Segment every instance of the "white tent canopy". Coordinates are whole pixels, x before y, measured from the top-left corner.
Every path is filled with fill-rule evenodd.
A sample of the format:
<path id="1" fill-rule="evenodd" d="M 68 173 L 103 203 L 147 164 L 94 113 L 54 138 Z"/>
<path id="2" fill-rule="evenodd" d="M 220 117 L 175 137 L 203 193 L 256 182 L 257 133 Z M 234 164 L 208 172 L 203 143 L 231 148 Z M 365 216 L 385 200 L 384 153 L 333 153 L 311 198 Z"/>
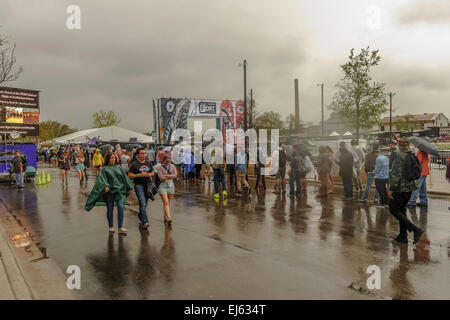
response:
<path id="1" fill-rule="evenodd" d="M 335 131 L 334 131 L 328 136 L 339 136 L 340 134 Z"/>
<path id="2" fill-rule="evenodd" d="M 348 131 L 344 133 L 343 136 L 350 136 L 354 135 L 350 132 Z"/>
<path id="3" fill-rule="evenodd" d="M 56 138 L 52 140 L 46 141 L 45 143 L 63 144 L 72 143 L 86 143 L 95 138 L 99 138 L 100 140 L 107 141 L 115 140 L 121 142 L 129 142 L 131 137 L 137 139 L 137 142 L 144 143 L 152 143 L 153 141 L 152 137 L 150 136 L 126 129 L 113 126 L 109 127 L 97 128 L 83 130 L 67 135 Z"/>

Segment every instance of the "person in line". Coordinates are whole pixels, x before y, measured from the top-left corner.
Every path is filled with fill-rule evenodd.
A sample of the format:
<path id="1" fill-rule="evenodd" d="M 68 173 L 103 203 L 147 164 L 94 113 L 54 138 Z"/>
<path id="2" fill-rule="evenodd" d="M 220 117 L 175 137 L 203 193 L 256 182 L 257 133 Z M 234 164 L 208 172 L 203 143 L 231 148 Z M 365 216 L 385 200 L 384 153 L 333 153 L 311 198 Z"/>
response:
<path id="1" fill-rule="evenodd" d="M 26 171 L 27 163 L 26 158 L 22 156 L 20 151 L 16 150 L 14 154 L 15 155 L 13 159 L 11 164 L 12 168 L 12 172 L 14 175 L 16 184 L 18 189 L 23 189 L 24 187 L 24 174 Z"/>
<path id="2" fill-rule="evenodd" d="M 241 148 L 237 153 L 235 163 L 236 161 L 236 165 L 237 189 L 237 194 L 240 195 L 242 194 L 242 184 L 244 184 L 247 189 L 249 194 L 251 193 L 251 188 L 247 180 L 246 181 L 247 160 L 246 154 L 245 152 L 245 148 Z"/>
<path id="3" fill-rule="evenodd" d="M 71 164 L 68 151 L 65 151 L 65 152 L 61 154 L 58 160 L 59 162 L 59 167 L 61 171 L 61 180 L 62 185 L 68 185 L 68 173 L 71 167 Z"/>
<path id="4" fill-rule="evenodd" d="M 378 151 L 379 147 L 378 144 L 374 144 L 371 151 L 366 154 L 365 161 L 366 183 L 364 193 L 360 201 L 364 203 L 367 202 L 368 196 L 369 196 L 370 188 L 374 178 L 374 176 L 373 172 L 375 168 Z M 374 203 L 377 204 L 379 196 L 379 194 L 377 190 L 375 192 Z"/>
<path id="5" fill-rule="evenodd" d="M 397 146 L 399 137 L 398 139 L 394 134 L 393 137 L 389 145 L 390 156 L 389 154 L 390 169 L 391 171 L 392 167 L 393 161 L 398 151 L 398 150 Z"/>
<path id="6" fill-rule="evenodd" d="M 87 170 L 90 166 L 90 156 L 88 150 L 84 149 L 82 149 L 82 151 L 84 159 L 84 175 L 87 182 L 88 178 Z"/>
<path id="7" fill-rule="evenodd" d="M 93 160 L 92 160 L 95 172 L 95 175 L 98 176 L 103 165 L 104 161 L 104 159 L 102 155 L 99 150 L 100 149 L 96 149 L 94 154 L 93 156 Z"/>
<path id="8" fill-rule="evenodd" d="M 219 200 L 220 196 L 220 191 L 222 191 L 223 198 L 227 198 L 226 183 L 224 169 L 224 156 L 223 149 L 217 147 L 212 150 L 211 154 L 213 173 L 215 193 L 214 196 L 214 200 Z M 223 188 L 220 190 L 220 186 Z"/>
<path id="9" fill-rule="evenodd" d="M 300 174 L 301 192 L 306 194 L 307 190 L 307 182 L 308 182 L 307 178 L 307 174 L 315 169 L 314 168 L 314 167 L 311 160 L 310 159 L 311 153 L 303 146 L 300 147 L 300 152 L 299 152 L 304 164 L 305 168 L 305 172 Z"/>
<path id="10" fill-rule="evenodd" d="M 325 197 L 328 195 L 329 177 L 331 169 L 331 160 L 327 151 L 327 150 L 326 146 L 321 146 L 319 148 L 319 152 L 318 167 L 317 169 L 321 185 L 320 190 L 319 197 Z"/>
<path id="11" fill-rule="evenodd" d="M 327 145 L 326 148 L 326 150 L 331 161 L 330 165 L 330 169 L 328 185 L 328 193 L 334 193 L 334 186 L 333 175 L 337 175 L 338 172 L 337 165 L 333 163 L 332 159 L 334 153 L 331 147 Z M 335 172 L 336 174 L 333 173 Z"/>
<path id="12" fill-rule="evenodd" d="M 262 147 L 258 147 L 257 154 L 257 164 L 256 162 L 255 167 L 256 181 L 255 190 L 258 191 L 258 188 L 262 188 L 264 191 L 266 190 L 265 173 L 266 155 Z"/>
<path id="13" fill-rule="evenodd" d="M 352 180 L 354 167 L 353 162 L 354 162 L 353 155 L 346 147 L 345 141 L 341 141 L 340 144 L 338 166 L 339 164 L 340 169 L 339 173 L 342 179 L 343 184 L 344 188 L 344 194 L 345 200 L 352 200 L 353 196 L 353 191 Z"/>
<path id="14" fill-rule="evenodd" d="M 204 161 L 204 157 L 202 157 L 201 177 L 203 183 L 206 183 L 206 178 L 208 179 L 208 183 L 211 183 L 211 174 L 212 170 L 211 166 Z"/>
<path id="15" fill-rule="evenodd" d="M 429 158 L 428 153 L 424 152 L 425 151 L 419 149 L 417 154 L 417 158 L 421 166 L 421 175 L 418 181 L 418 188 L 412 192 L 412 193 L 407 206 L 413 208 L 417 206 L 422 207 L 428 207 L 427 188 L 427 180 L 426 182 L 427 177 L 430 173 L 429 164 Z M 416 203 L 418 194 L 419 196 L 419 203 Z"/>
<path id="16" fill-rule="evenodd" d="M 128 174 L 131 162 L 131 155 L 130 151 L 126 150 L 125 150 L 122 155 L 120 159 L 120 164 L 125 173 Z"/>
<path id="17" fill-rule="evenodd" d="M 289 183 L 290 191 L 288 195 L 291 198 L 293 198 L 299 195 L 300 195 L 301 189 L 301 183 L 300 178 L 301 180 L 299 169 L 302 159 L 299 152 L 299 145 L 294 145 L 290 163 L 290 169 L 288 173 L 289 177 Z"/>
<path id="18" fill-rule="evenodd" d="M 389 178 L 389 189 L 388 193 L 389 201 L 389 209 L 391 214 L 399 221 L 400 227 L 400 233 L 394 240 L 401 243 L 408 243 L 407 235 L 407 231 L 414 233 L 414 244 L 418 242 L 423 234 L 423 230 L 413 224 L 408 218 L 406 214 L 406 205 L 411 197 L 411 193 L 417 188 L 416 180 L 411 180 L 408 178 L 407 167 L 408 156 L 415 156 L 409 150 L 409 141 L 404 138 L 400 138 L 398 143 L 399 149 L 393 160 L 391 172 Z"/>
<path id="19" fill-rule="evenodd" d="M 285 193 L 286 191 L 286 182 L 285 178 L 286 172 L 287 157 L 285 149 L 281 146 L 276 150 L 276 154 L 273 156 L 278 156 L 278 171 L 276 172 L 275 193 L 278 194 L 281 192 Z"/>
<path id="20" fill-rule="evenodd" d="M 118 234 L 126 234 L 127 230 L 123 227 L 124 213 L 124 205 L 128 204 L 126 199 L 134 185 L 119 165 L 119 161 L 115 152 L 108 152 L 105 157 L 105 165 L 102 169 L 97 178 L 94 187 L 89 195 L 85 205 L 85 210 L 90 211 L 94 206 L 101 205 L 102 203 L 106 204 L 107 210 L 106 214 L 110 234 L 115 232 L 113 220 L 113 214 L 114 206 L 117 206 Z"/>
<path id="21" fill-rule="evenodd" d="M 372 174 L 374 179 L 375 179 L 375 183 L 376 189 L 380 197 L 380 203 L 376 206 L 383 207 L 388 206 L 388 202 L 387 185 L 389 177 L 389 160 L 384 154 L 376 153 L 377 156 L 376 161 L 375 168 Z"/>
<path id="22" fill-rule="evenodd" d="M 173 179 L 177 178 L 177 171 L 175 166 L 172 162 L 171 155 L 167 154 L 163 157 L 164 161 L 158 168 L 158 177 L 161 182 L 159 186 L 158 191 L 163 202 L 164 210 L 164 224 L 171 226 L 172 222 L 170 211 L 170 202 L 173 198 L 175 189 Z"/>
<path id="23" fill-rule="evenodd" d="M 156 155 L 154 145 L 151 145 L 148 151 L 147 152 L 147 160 L 154 166 L 156 165 L 156 161 L 155 157 Z"/>
<path id="24" fill-rule="evenodd" d="M 138 217 L 140 221 L 139 227 L 146 230 L 149 226 L 149 222 L 146 211 L 147 207 L 148 199 L 147 193 L 148 179 L 152 177 L 155 173 L 152 164 L 146 160 L 146 153 L 144 147 L 139 147 L 136 151 L 136 161 L 131 163 L 128 175 L 133 180 L 134 184 L 134 188 L 139 204 L 139 213 Z"/>
<path id="25" fill-rule="evenodd" d="M 77 154 L 75 162 L 76 164 L 76 168 L 77 170 L 80 183 L 80 184 L 83 182 L 84 178 L 84 160 L 85 160 L 81 151 Z"/>
<path id="26" fill-rule="evenodd" d="M 354 159 L 354 168 L 353 183 L 356 192 L 362 192 L 362 185 L 360 175 L 361 169 L 363 164 L 365 160 L 364 152 L 360 148 L 356 139 L 352 139 L 351 142 L 351 152 L 353 153 Z"/>

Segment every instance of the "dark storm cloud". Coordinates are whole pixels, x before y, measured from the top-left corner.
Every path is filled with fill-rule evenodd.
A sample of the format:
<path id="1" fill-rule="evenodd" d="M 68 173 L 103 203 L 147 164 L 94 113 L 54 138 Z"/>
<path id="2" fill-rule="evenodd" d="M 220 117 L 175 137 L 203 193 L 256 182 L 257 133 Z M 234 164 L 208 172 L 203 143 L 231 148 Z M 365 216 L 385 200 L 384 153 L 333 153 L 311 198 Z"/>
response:
<path id="1" fill-rule="evenodd" d="M 400 9 L 397 19 L 398 23 L 405 25 L 413 25 L 422 22 L 433 24 L 450 23 L 450 1 L 446 0 L 420 0 L 408 5 L 407 5 Z"/>
<path id="2" fill-rule="evenodd" d="M 306 33 L 298 21 L 299 15 L 291 11 L 296 7 L 295 1 L 288 1 L 275 7 L 271 1 L 247 1 L 244 8 L 239 1 L 133 1 L 123 2 L 101 1 L 40 1 L 7 1 L 0 14 L 4 32 L 10 35 L 18 45 L 17 58 L 25 70 L 21 78 L 13 85 L 41 90 L 42 118 L 66 121 L 79 128 L 90 127 L 92 113 L 100 109 L 110 109 L 116 111 L 122 119 L 122 125 L 126 127 L 138 126 L 150 131 L 152 114 L 152 98 L 163 96 L 201 97 L 242 99 L 242 69 L 238 65 L 245 57 L 249 62 L 249 89 L 253 84 L 261 92 L 260 105 L 287 106 L 292 97 L 277 98 L 276 92 L 282 92 L 290 83 L 299 66 L 306 61 Z M 70 31 L 65 28 L 66 9 L 69 4 L 80 4 L 82 15 L 81 31 Z M 258 12 L 251 10 L 252 4 L 258 7 Z"/>

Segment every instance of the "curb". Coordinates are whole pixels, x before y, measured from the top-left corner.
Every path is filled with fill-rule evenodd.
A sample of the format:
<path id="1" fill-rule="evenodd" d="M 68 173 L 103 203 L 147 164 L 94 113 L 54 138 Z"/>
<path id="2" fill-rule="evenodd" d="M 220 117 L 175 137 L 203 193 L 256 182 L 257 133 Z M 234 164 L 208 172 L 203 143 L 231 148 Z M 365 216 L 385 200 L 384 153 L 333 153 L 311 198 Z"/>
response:
<path id="1" fill-rule="evenodd" d="M 17 258 L 14 253 L 14 249 L 10 243 L 2 226 L 0 224 L 0 258 L 1 262 L 0 267 L 0 271 L 4 272 L 3 280 L 5 280 L 8 282 L 11 295 L 10 294 L 10 299 L 17 300 L 33 300 L 34 298 L 28 285 L 25 280 L 23 275 L 23 271 Z M 2 280 L 1 275 L 0 276 L 0 280 Z"/>

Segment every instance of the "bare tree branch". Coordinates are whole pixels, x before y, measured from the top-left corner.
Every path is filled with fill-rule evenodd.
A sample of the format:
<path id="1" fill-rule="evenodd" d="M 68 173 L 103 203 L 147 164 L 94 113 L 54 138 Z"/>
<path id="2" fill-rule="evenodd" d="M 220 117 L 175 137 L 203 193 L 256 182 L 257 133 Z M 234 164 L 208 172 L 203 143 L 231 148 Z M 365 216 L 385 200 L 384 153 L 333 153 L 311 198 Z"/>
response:
<path id="1" fill-rule="evenodd" d="M 15 69 L 16 60 L 15 53 L 16 45 L 9 46 L 7 37 L 0 37 L 0 85 L 3 83 L 17 80 L 19 76 L 23 70 L 20 66 Z"/>

